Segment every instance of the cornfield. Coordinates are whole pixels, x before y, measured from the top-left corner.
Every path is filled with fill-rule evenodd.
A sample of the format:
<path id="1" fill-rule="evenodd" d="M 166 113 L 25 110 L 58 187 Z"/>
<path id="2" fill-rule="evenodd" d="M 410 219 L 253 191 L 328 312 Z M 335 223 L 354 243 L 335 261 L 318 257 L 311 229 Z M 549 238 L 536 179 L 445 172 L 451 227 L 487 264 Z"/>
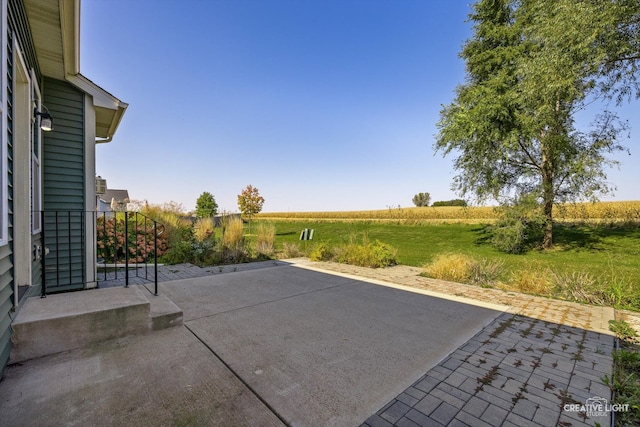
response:
<path id="1" fill-rule="evenodd" d="M 482 223 L 493 222 L 500 216 L 494 207 L 424 207 L 392 208 L 380 210 L 318 212 L 297 212 L 261 213 L 255 216 L 259 220 L 281 220 L 294 221 L 298 220 L 337 221 L 366 221 L 447 222 Z M 609 222 L 640 223 L 640 201 L 628 201 L 624 202 L 608 202 L 559 204 L 554 207 L 554 217 L 556 221 L 565 222 Z"/>

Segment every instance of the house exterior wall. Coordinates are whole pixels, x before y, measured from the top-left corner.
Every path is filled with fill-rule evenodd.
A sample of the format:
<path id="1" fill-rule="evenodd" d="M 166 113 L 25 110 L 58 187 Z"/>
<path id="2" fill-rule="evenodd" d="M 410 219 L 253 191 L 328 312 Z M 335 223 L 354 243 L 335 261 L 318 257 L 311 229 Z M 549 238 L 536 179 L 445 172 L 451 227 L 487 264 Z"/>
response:
<path id="1" fill-rule="evenodd" d="M 44 182 L 43 192 L 45 246 L 50 252 L 45 258 L 45 272 L 48 291 L 61 291 L 84 288 L 86 281 L 86 227 L 93 227 L 92 218 L 86 214 L 86 173 L 85 166 L 87 158 L 85 143 L 85 94 L 67 82 L 45 78 L 43 84 L 43 101 L 54 118 L 54 131 L 46 134 L 43 141 L 43 170 Z"/>
<path id="2" fill-rule="evenodd" d="M 0 73 L 2 77 L 2 120 L 0 140 L 2 147 L 2 162 L 3 168 L 0 183 L 2 187 L 1 198 L 2 208 L 3 234 L 8 233 L 3 238 L 7 240 L 0 247 L 0 366 L 4 366 L 8 359 L 11 348 L 11 334 L 10 325 L 12 318 L 14 291 L 13 273 L 12 246 L 11 238 L 12 234 L 13 213 L 12 208 L 13 204 L 11 187 L 13 166 L 12 158 L 9 154 L 12 149 L 12 143 L 10 139 L 11 133 L 8 129 L 11 125 L 11 111 L 7 108 L 8 104 L 7 99 L 12 96 L 13 62 L 13 43 L 10 39 L 12 34 L 7 27 L 7 3 L 3 0 L 1 13 L 0 30 L 2 34 L 2 59 L 0 63 Z"/>
<path id="3" fill-rule="evenodd" d="M 47 285 L 47 293 L 96 287 L 95 202 L 95 143 L 110 141 L 128 105 L 122 102 L 79 73 L 79 0 L 0 0 L 0 374 L 6 365 L 11 351 L 11 324 L 26 296 L 38 295 Z M 42 134 L 35 111 L 43 112 L 42 105 L 53 117 L 53 131 Z"/>
<path id="4" fill-rule="evenodd" d="M 40 270 L 38 261 L 31 257 L 31 248 L 40 244 L 40 233 L 31 235 L 30 228 L 30 198 L 22 193 L 30 191 L 31 172 L 29 167 L 31 150 L 29 138 L 24 134 L 29 132 L 31 120 L 31 110 L 29 88 L 17 88 L 19 74 L 28 82 L 35 78 L 39 84 L 40 76 L 26 16 L 22 2 L 18 0 L 1 0 L 0 25 L 2 57 L 0 62 L 1 86 L 1 99 L 0 142 L 3 146 L 2 151 L 2 175 L 0 183 L 4 188 L 0 192 L 3 217 L 1 221 L 6 223 L 6 242 L 0 245 L 0 370 L 7 362 L 11 347 L 11 332 L 10 325 L 19 304 L 19 297 L 16 285 L 16 257 L 20 256 L 22 279 L 25 283 L 18 283 L 26 288 L 30 285 L 39 285 Z M 20 222 L 21 231 L 28 230 L 19 235 L 15 225 Z M 27 247 L 21 244 L 16 248 L 16 242 L 24 242 Z"/>

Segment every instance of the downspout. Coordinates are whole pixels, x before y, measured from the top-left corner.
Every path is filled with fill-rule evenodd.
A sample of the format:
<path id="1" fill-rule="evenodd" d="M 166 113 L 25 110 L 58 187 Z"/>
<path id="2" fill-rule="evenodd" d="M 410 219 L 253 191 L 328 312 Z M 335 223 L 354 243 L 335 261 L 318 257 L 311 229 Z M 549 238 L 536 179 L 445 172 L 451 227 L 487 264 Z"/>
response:
<path id="1" fill-rule="evenodd" d="M 110 136 L 110 137 L 102 139 L 100 139 L 96 138 L 95 141 L 96 144 L 104 143 L 108 143 L 112 141 L 113 137 L 114 136 Z"/>

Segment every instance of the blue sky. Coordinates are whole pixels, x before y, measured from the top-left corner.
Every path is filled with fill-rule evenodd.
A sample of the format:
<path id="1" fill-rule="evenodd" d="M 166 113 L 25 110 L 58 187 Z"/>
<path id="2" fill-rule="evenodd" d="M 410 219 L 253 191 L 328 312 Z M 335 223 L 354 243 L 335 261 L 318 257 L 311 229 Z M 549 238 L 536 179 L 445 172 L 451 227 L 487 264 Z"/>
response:
<path id="1" fill-rule="evenodd" d="M 205 190 L 213 194 L 221 210 L 237 211 L 237 195 L 250 183 L 265 197 L 264 212 L 380 209 L 412 205 L 411 199 L 417 192 L 430 192 L 433 200 L 446 200 L 458 197 L 450 189 L 453 157 L 443 158 L 432 149 L 440 108 L 452 100 L 456 85 L 464 82 L 464 62 L 457 57 L 462 45 L 471 34 L 471 24 L 465 21 L 470 10 L 467 1 L 435 0 L 227 0 L 83 0 L 81 8 L 81 73 L 130 105 L 112 143 L 97 146 L 97 173 L 107 180 L 109 188 L 128 189 L 131 198 L 152 203 L 179 202 L 188 210 L 194 209 L 197 197 Z M 622 170 L 609 172 L 609 180 L 619 187 L 614 200 L 639 200 L 640 167 L 635 166 L 640 150 L 640 109 L 637 102 L 620 113 L 632 123 L 631 156 L 621 156 Z"/>

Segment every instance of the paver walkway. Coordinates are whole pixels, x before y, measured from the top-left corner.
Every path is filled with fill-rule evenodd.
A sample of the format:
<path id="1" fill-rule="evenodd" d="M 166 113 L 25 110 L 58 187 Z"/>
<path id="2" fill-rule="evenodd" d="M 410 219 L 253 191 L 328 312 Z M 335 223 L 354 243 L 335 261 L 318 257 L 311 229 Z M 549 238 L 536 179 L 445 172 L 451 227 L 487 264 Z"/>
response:
<path id="1" fill-rule="evenodd" d="M 419 277 L 420 269 L 406 266 L 399 266 L 383 269 L 372 269 L 326 262 L 311 262 L 305 259 L 292 260 L 199 269 L 193 266 L 168 266 L 159 271 L 159 279 L 182 278 L 235 271 L 245 268 L 261 268 L 289 263 L 302 267 L 386 284 L 417 288 L 425 293 L 447 298 L 482 301 L 507 305 L 510 309 L 442 361 L 363 423 L 361 427 L 392 426 L 465 426 L 583 426 L 610 423 L 610 413 L 600 415 L 566 410 L 574 408 L 566 405 L 584 405 L 589 398 L 611 399 L 610 389 L 603 384 L 602 378 L 611 373 L 614 338 L 608 330 L 608 321 L 614 318 L 613 308 L 591 306 Z M 630 311 L 623 315 L 633 325 L 640 317 Z"/>
<path id="2" fill-rule="evenodd" d="M 600 398 L 611 399 L 611 391 L 603 382 L 603 376 L 611 374 L 614 338 L 608 330 L 608 321 L 614 318 L 613 308 L 591 306 L 419 277 L 421 270 L 415 267 L 399 266 L 383 269 L 371 269 L 341 264 L 320 262 L 308 264 L 308 268 L 330 271 L 423 289 L 430 292 L 507 305 L 511 308 L 473 338 L 440 363 L 363 423 L 361 427 L 396 426 L 580 426 L 607 425 L 611 422 L 610 413 L 599 415 L 564 410 L 572 405 L 584 405 L 587 399 Z"/>

